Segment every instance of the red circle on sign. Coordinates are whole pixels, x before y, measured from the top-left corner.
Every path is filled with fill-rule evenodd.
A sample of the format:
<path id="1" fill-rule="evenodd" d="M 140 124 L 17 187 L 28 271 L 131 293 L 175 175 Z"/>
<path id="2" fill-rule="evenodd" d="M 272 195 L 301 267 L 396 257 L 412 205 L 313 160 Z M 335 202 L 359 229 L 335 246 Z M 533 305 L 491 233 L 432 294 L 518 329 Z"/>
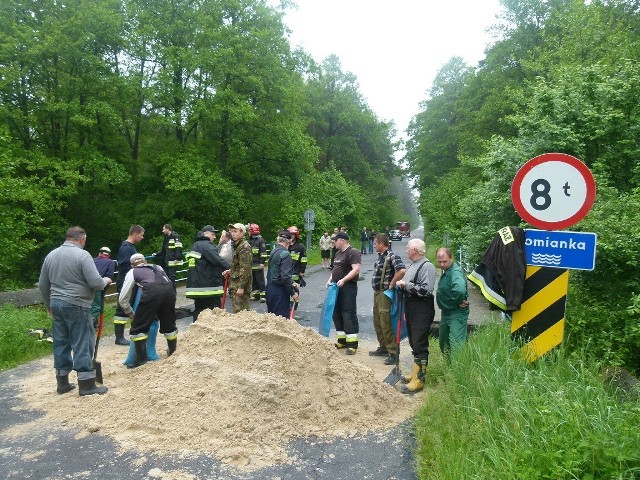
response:
<path id="1" fill-rule="evenodd" d="M 595 181 L 591 172 L 585 164 L 577 158 L 570 155 L 559 153 L 548 153 L 533 158 L 527 162 L 519 169 L 514 178 L 511 190 L 512 202 L 516 210 L 522 219 L 533 226 L 546 230 L 563 229 L 574 225 L 584 218 L 590 210 L 595 200 L 596 188 Z M 547 162 L 560 162 L 569 165 L 578 171 L 583 180 L 586 191 L 585 197 L 583 203 L 577 211 L 566 218 L 556 221 L 550 221 L 537 217 L 530 211 L 525 206 L 520 192 L 524 178 L 530 172 L 536 167 Z"/>

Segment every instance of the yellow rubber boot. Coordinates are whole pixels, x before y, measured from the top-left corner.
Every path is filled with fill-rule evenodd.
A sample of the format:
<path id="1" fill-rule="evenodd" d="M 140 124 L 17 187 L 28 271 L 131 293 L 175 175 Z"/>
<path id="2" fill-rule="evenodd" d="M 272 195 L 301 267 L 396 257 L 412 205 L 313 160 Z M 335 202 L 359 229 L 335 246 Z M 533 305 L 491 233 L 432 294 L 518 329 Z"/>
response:
<path id="1" fill-rule="evenodd" d="M 416 375 L 408 384 L 401 387 L 401 392 L 407 394 L 411 394 L 416 393 L 423 390 L 424 386 L 424 382 L 426 378 L 427 361 L 421 359 L 418 371 Z"/>
<path id="2" fill-rule="evenodd" d="M 410 375 L 404 375 L 401 377 L 401 381 L 406 384 L 410 383 L 414 378 L 416 378 L 417 374 L 420 369 L 420 368 L 419 364 L 415 361 L 414 360 L 412 368 L 412 371 Z"/>

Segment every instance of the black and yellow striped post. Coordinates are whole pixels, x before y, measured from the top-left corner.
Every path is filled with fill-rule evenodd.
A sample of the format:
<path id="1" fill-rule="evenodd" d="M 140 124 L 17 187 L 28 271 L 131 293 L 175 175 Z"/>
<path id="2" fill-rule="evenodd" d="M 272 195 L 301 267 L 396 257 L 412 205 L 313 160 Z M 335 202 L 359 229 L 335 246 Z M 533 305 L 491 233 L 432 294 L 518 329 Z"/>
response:
<path id="1" fill-rule="evenodd" d="M 528 361 L 532 362 L 560 344 L 563 340 L 565 320 L 565 311 L 568 283 L 568 270 L 563 269 L 527 265 L 522 304 L 520 310 L 514 312 L 512 316 L 511 333 L 513 339 L 519 340 L 523 343 L 522 350 L 524 356 Z"/>

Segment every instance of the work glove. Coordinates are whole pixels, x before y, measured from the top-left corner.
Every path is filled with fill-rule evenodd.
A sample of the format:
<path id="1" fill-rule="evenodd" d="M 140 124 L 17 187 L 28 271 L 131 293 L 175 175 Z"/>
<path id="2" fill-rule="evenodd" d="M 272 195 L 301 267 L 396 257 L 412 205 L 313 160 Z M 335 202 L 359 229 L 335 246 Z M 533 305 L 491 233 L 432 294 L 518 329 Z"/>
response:
<path id="1" fill-rule="evenodd" d="M 305 282 L 304 277 L 300 276 L 299 282 L 299 286 L 302 287 L 306 287 L 306 280 Z"/>

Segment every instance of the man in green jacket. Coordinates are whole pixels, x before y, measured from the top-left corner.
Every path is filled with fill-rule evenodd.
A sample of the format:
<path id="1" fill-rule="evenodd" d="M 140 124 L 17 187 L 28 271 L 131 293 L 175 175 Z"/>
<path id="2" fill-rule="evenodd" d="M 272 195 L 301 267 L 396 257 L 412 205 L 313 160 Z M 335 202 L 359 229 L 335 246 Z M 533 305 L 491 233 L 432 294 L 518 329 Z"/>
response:
<path id="1" fill-rule="evenodd" d="M 249 310 L 249 305 L 250 295 L 252 288 L 252 260 L 253 256 L 251 247 L 244 237 L 246 229 L 242 223 L 228 224 L 229 231 L 233 244 L 233 255 L 231 263 L 231 268 L 223 273 L 224 276 L 230 275 L 229 286 L 229 294 L 232 300 L 233 314 L 243 310 Z"/>
<path id="2" fill-rule="evenodd" d="M 441 311 L 441 320 L 439 330 L 439 347 L 449 362 L 450 360 L 451 352 L 463 345 L 467 337 L 467 325 L 469 313 L 469 304 L 466 278 L 461 268 L 453 260 L 451 250 L 442 246 L 437 252 L 437 262 L 442 271 L 437 290 L 437 303 Z"/>

